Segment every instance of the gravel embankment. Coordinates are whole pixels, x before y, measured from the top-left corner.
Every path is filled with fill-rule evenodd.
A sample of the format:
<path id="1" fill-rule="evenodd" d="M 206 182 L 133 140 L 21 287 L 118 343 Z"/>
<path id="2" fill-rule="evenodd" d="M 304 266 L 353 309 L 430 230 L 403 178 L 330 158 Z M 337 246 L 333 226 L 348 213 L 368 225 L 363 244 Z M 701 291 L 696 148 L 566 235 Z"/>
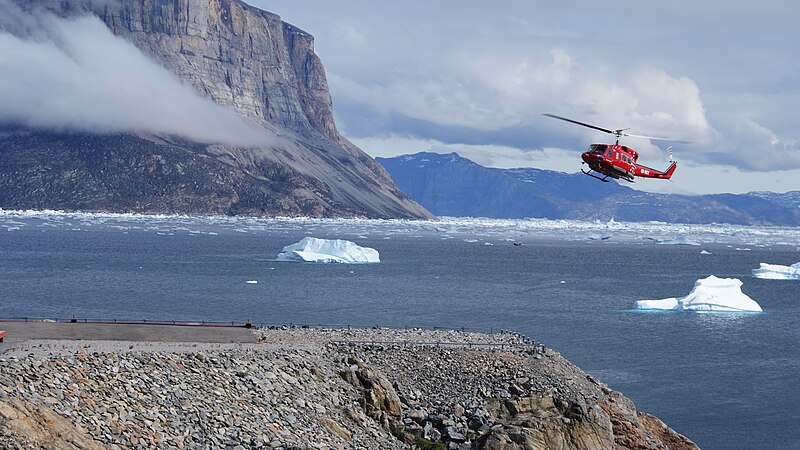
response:
<path id="1" fill-rule="evenodd" d="M 553 351 L 512 333 L 485 334 L 450 331 L 372 329 L 368 330 L 288 329 L 254 330 L 254 344 L 109 341 L 27 340 L 0 352 L 0 448 L 169 448 L 386 449 L 425 446 L 442 449 L 514 448 L 491 442 L 537 441 L 525 435 L 534 421 L 544 417 L 546 434 L 575 443 L 605 433 L 610 444 L 614 442 L 608 419 L 588 431 L 585 425 L 604 413 L 598 404 L 608 401 L 627 407 L 627 400 L 595 381 Z"/>

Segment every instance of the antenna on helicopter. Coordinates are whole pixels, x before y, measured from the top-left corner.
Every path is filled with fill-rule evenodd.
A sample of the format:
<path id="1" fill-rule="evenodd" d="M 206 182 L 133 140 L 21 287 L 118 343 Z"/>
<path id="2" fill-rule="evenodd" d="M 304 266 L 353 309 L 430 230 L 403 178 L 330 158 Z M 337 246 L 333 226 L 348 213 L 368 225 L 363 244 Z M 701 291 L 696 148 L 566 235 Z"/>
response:
<path id="1" fill-rule="evenodd" d="M 668 154 L 668 162 L 670 163 L 674 162 L 673 155 L 673 148 L 674 147 L 670 146 L 667 148 Z"/>

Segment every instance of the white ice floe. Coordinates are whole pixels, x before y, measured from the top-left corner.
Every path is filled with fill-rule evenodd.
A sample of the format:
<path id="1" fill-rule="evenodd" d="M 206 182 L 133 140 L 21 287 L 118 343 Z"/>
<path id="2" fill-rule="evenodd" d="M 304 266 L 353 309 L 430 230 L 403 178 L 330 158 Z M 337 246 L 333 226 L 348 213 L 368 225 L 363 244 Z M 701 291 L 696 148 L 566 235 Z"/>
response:
<path id="1" fill-rule="evenodd" d="M 258 284 L 258 281 L 256 280 L 247 280 L 246 283 L 249 284 Z"/>
<path id="2" fill-rule="evenodd" d="M 800 280 L 800 261 L 790 266 L 768 264 L 766 263 L 760 263 L 760 268 L 751 270 L 754 277 L 763 279 L 782 280 Z"/>
<path id="3" fill-rule="evenodd" d="M 697 280 L 692 290 L 687 296 L 680 298 L 670 298 L 659 300 L 646 300 L 636 301 L 635 309 L 684 311 L 701 312 L 762 312 L 760 305 L 741 291 L 742 282 L 735 278 L 718 278 L 712 275 L 706 278 Z"/>
<path id="4" fill-rule="evenodd" d="M 217 233 L 221 236 L 232 233 L 251 235 L 270 235 L 303 233 L 335 236 L 347 233 L 356 236 L 368 236 L 372 239 L 396 239 L 400 237 L 426 237 L 439 234 L 461 239 L 477 239 L 481 242 L 504 238 L 513 242 L 530 241 L 541 238 L 548 239 L 585 240 L 592 235 L 600 237 L 613 235 L 612 240 L 621 244 L 635 244 L 644 237 L 667 244 L 689 244 L 670 239 L 675 236 L 689 236 L 693 242 L 724 245 L 731 244 L 730 248 L 760 248 L 764 246 L 790 246 L 794 249 L 800 241 L 800 227 L 768 227 L 722 224 L 670 224 L 654 221 L 641 223 L 614 221 L 590 221 L 534 219 L 497 219 L 441 217 L 435 220 L 379 219 L 348 218 L 334 219 L 270 217 L 155 215 L 104 213 L 84 213 L 44 210 L 36 211 L 4 210 L 0 207 L 0 231 L 19 226 L 20 230 L 57 229 L 69 230 L 79 226 L 83 231 L 106 230 L 119 231 L 120 225 L 134 231 L 159 233 L 168 236 L 188 234 L 190 230 L 201 230 L 205 234 Z"/>
<path id="5" fill-rule="evenodd" d="M 664 240 L 655 240 L 655 244 L 664 245 L 686 245 L 697 246 L 701 244 L 688 238 L 684 235 L 677 235 L 674 239 Z"/>
<path id="6" fill-rule="evenodd" d="M 276 259 L 280 261 L 324 263 L 380 263 L 379 252 L 374 249 L 359 246 L 350 241 L 321 239 L 311 237 L 307 237 L 297 243 L 286 246 Z"/>
<path id="7" fill-rule="evenodd" d="M 713 254 L 705 250 L 703 250 L 699 253 L 702 255 L 710 255 Z"/>

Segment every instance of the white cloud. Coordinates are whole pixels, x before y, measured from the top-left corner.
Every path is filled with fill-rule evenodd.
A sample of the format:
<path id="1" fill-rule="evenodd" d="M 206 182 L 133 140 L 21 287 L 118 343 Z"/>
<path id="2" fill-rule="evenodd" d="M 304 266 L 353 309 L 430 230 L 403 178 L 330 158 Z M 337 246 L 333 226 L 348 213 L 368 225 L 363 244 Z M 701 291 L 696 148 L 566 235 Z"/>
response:
<path id="1" fill-rule="evenodd" d="M 268 131 L 247 123 L 234 112 L 204 98 L 170 72 L 151 60 L 133 45 L 113 35 L 103 22 L 91 15 L 66 20 L 46 13 L 29 14 L 6 0 L 0 0 L 0 99 L 0 122 L 20 124 L 32 127 L 106 133 L 127 132 L 148 132 L 158 134 L 183 136 L 200 142 L 250 146 L 266 145 L 276 140 Z"/>
<path id="2" fill-rule="evenodd" d="M 770 129 L 749 118 L 740 118 L 728 124 L 724 142 L 733 147 L 741 148 L 743 151 L 733 154 L 723 154 L 719 162 L 726 163 L 730 162 L 737 166 L 759 171 L 768 171 L 784 169 L 794 169 L 800 167 L 800 141 L 782 138 Z"/>
<path id="3" fill-rule="evenodd" d="M 564 49 L 551 49 L 544 52 L 538 65 L 529 54 L 515 59 L 507 55 L 464 51 L 443 59 L 443 63 L 416 74 L 389 75 L 388 83 L 370 79 L 362 82 L 335 75 L 330 78 L 341 100 L 361 105 L 391 120 L 391 115 L 401 115 L 410 119 L 436 125 L 486 131 L 500 131 L 513 128 L 526 128 L 582 137 L 581 146 L 591 139 L 597 139 L 596 132 L 564 124 L 554 127 L 540 114 L 544 112 L 553 112 L 610 128 L 630 127 L 634 133 L 666 136 L 674 139 L 708 141 L 713 132 L 706 118 L 698 87 L 688 78 L 670 76 L 660 69 L 644 69 L 626 73 L 616 73 L 613 67 L 601 62 L 576 62 Z M 530 142 L 528 149 L 541 148 L 541 142 Z M 655 154 L 656 147 L 645 146 L 645 153 Z M 584 70 L 588 63 L 594 70 Z M 421 138 L 430 136 L 416 134 Z"/>
<path id="4" fill-rule="evenodd" d="M 368 45 L 367 37 L 353 26 L 348 24 L 339 24 L 334 27 L 336 33 L 348 44 L 353 47 L 364 47 Z"/>

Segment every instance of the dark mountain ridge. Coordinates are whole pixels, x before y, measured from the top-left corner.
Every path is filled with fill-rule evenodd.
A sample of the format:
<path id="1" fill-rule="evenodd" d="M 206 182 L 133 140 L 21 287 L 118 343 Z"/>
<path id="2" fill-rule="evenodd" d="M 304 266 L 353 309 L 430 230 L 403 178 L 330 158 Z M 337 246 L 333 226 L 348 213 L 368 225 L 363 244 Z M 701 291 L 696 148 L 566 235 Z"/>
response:
<path id="1" fill-rule="evenodd" d="M 0 174 L 0 204 L 7 209 L 56 209 L 80 211 L 120 211 L 150 213 L 154 212 L 241 215 L 324 216 L 330 207 L 345 215 L 362 215 L 362 211 L 337 202 L 326 185 L 301 175 L 284 165 L 273 163 L 260 163 L 251 171 L 241 170 L 216 152 L 225 150 L 178 139 L 174 140 L 125 134 L 101 135 L 78 133 L 23 132 L 16 130 L 1 135 L 3 170 Z M 235 152 L 227 157 L 235 159 Z M 305 198 L 300 194 L 307 191 Z"/>
<path id="2" fill-rule="evenodd" d="M 455 153 L 441 154 L 423 152 L 417 154 L 377 159 L 389 172 L 399 187 L 411 197 L 437 215 L 500 218 L 534 218 L 590 220 L 653 221 L 676 223 L 717 223 L 794 226 L 800 225 L 800 208 L 791 201 L 799 197 L 791 193 L 783 194 L 752 193 L 739 195 L 727 194 L 694 196 L 650 193 L 635 190 L 616 183 L 602 183 L 578 173 L 571 174 L 534 168 L 500 169 L 483 167 Z"/>

